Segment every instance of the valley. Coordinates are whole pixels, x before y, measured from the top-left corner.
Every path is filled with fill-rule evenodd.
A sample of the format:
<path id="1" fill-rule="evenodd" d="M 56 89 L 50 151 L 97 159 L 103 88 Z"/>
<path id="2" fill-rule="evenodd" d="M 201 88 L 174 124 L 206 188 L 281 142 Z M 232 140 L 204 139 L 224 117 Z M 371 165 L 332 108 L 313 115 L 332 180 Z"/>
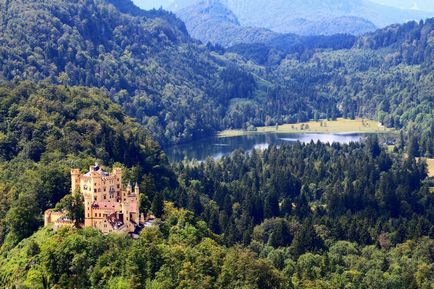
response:
<path id="1" fill-rule="evenodd" d="M 367 0 L 255 1 L 212 0 L 208 1 L 173 0 L 149 1 L 113 0 L 0 0 L 0 288 L 29 289 L 299 289 L 398 288 L 431 289 L 434 280 L 434 18 L 431 12 L 393 8 Z"/>

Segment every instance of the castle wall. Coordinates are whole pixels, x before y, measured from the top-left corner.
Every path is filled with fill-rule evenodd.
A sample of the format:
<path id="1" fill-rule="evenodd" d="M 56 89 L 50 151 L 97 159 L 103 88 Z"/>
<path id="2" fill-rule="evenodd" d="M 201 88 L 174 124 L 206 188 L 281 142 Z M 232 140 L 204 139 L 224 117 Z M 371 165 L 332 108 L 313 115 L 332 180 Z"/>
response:
<path id="1" fill-rule="evenodd" d="M 111 174 L 103 171 L 96 165 L 90 167 L 89 173 L 81 174 L 79 170 L 75 169 L 71 170 L 71 191 L 79 191 L 84 195 L 85 218 L 84 226 L 97 228 L 103 232 L 108 233 L 115 230 L 107 217 L 116 214 L 116 217 L 123 222 L 122 230 L 129 232 L 134 231 L 135 227 L 140 221 L 140 214 L 138 210 L 139 206 L 139 189 L 136 185 L 133 192 L 131 185 L 126 188 L 126 190 L 122 190 L 122 168 L 114 168 Z"/>

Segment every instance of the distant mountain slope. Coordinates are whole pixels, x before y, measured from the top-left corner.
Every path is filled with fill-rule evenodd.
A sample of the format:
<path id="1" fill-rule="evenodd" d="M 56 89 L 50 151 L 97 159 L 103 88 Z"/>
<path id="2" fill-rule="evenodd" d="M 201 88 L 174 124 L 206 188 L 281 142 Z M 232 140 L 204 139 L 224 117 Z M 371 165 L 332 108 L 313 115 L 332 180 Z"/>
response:
<path id="1" fill-rule="evenodd" d="M 240 26 L 237 17 L 228 9 L 224 5 L 217 1 L 201 1 L 196 4 L 182 9 L 176 12 L 176 15 L 184 21 L 191 36 L 205 43 L 209 42 L 215 44 L 219 44 L 226 47 L 242 43 L 251 43 L 266 42 L 278 36 L 279 34 L 263 28 L 244 27 Z"/>
<path id="2" fill-rule="evenodd" d="M 214 57 L 206 48 L 197 44 L 188 34 L 183 23 L 168 11 L 144 11 L 138 8 L 129 0 L 104 0 L 87 1 L 61 0 L 18 0 L 14 1 L 0 0 L 0 80 L 14 80 L 31 79 L 36 81 L 45 80 L 55 83 L 92 86 L 108 89 L 110 95 L 116 102 L 120 103 L 128 114 L 135 117 L 149 129 L 161 144 L 178 143 L 211 134 L 220 128 L 225 106 L 229 98 L 226 87 L 237 87 L 230 78 L 222 79 L 221 74 L 230 63 Z M 234 97 L 248 97 L 252 90 L 251 82 L 243 84 L 246 90 L 238 89 Z"/>
<path id="3" fill-rule="evenodd" d="M 294 19 L 292 31 L 287 31 L 294 33 L 302 35 L 331 35 L 340 33 L 343 34 L 359 35 L 367 32 L 371 32 L 376 30 L 377 28 L 372 22 L 360 17 L 352 16 L 341 16 L 333 18 L 326 18 L 318 20 L 306 19 Z"/>
<path id="4" fill-rule="evenodd" d="M 334 18 L 345 16 L 354 16 L 362 18 L 372 22 L 379 27 L 383 27 L 390 24 L 397 23 L 401 23 L 413 19 L 417 20 L 433 16 L 432 13 L 426 13 L 418 11 L 408 10 L 403 10 L 385 6 L 371 2 L 367 0 L 314 0 L 309 1 L 301 0 L 295 0 L 291 1 L 281 0 L 270 1 L 266 0 L 222 0 L 223 3 L 232 10 L 239 19 L 241 24 L 247 26 L 264 27 L 279 32 L 293 32 L 297 25 L 294 21 L 300 19 L 304 19 L 308 21 L 329 21 Z"/>
<path id="5" fill-rule="evenodd" d="M 226 128 L 253 128 L 258 125 L 302 121 L 317 117 L 368 116 L 382 120 L 388 125 L 400 128 L 409 126 L 415 118 L 422 114 L 426 117 L 432 105 L 429 98 L 432 93 L 432 20 L 389 27 L 359 38 L 338 36 L 301 38 L 293 35 L 283 35 L 261 44 L 238 45 L 228 50 L 211 45 L 203 45 L 189 36 L 185 27 L 173 14 L 160 10 L 146 12 L 138 9 L 128 0 L 90 0 L 78 2 L 74 0 L 0 0 L 0 81 L 17 81 L 26 79 L 62 84 L 66 86 L 79 85 L 102 88 L 112 100 L 122 105 L 124 111 L 145 126 L 160 143 L 166 145 L 184 142 L 211 135 L 218 130 Z M 419 108 L 399 120 L 399 115 L 420 104 Z M 403 104 L 387 103 L 389 98 L 394 98 Z M 368 82 L 376 82 L 375 89 L 370 88 Z M 349 50 L 357 40 L 357 46 Z"/>
<path id="6" fill-rule="evenodd" d="M 406 0 L 371 0 L 371 1 L 376 3 L 385 5 L 402 9 L 410 9 L 424 11 L 429 11 L 433 12 L 434 10 L 434 1 L 424 0 L 410 0 L 412 1 Z"/>
<path id="7" fill-rule="evenodd" d="M 232 44 L 252 42 L 252 35 L 258 35 L 258 39 L 270 37 L 270 31 L 259 26 L 251 25 L 240 25 L 237 16 L 227 7 L 223 4 L 224 0 L 178 0 L 160 6 L 166 9 L 173 11 L 185 22 L 191 35 L 195 38 L 219 43 L 225 46 Z M 346 33 L 356 35 L 375 30 L 376 26 L 371 22 L 363 18 L 352 16 L 335 17 L 314 19 L 299 18 L 295 17 L 291 21 L 292 33 L 303 35 L 329 35 L 339 33 Z M 134 1 L 142 7 L 149 7 L 149 3 L 145 3 L 139 0 Z M 282 25 L 287 25 L 287 23 L 282 23 Z M 244 37 L 245 42 L 241 41 Z M 229 41 L 224 38 L 230 39 Z"/>
<path id="8" fill-rule="evenodd" d="M 300 49 L 314 46 L 318 48 L 328 48 L 332 47 L 335 49 L 350 48 L 352 44 L 347 40 L 354 40 L 354 38 L 349 36 L 344 38 L 346 39 L 338 46 L 325 45 L 325 39 L 319 39 L 322 37 L 303 37 L 293 34 L 283 34 L 274 32 L 265 28 L 245 27 L 240 25 L 236 16 L 226 7 L 217 0 L 212 1 L 200 1 L 196 4 L 182 9 L 175 13 L 184 21 L 191 36 L 205 43 L 209 43 L 217 44 L 228 47 L 245 44 L 261 44 L 272 47 L 281 49 L 285 51 L 299 51 Z M 340 24 L 335 25 L 331 22 L 328 27 L 324 23 L 317 28 L 322 30 L 326 34 L 334 34 L 336 31 L 344 33 L 341 29 Z M 359 20 L 347 19 L 352 17 L 342 17 L 342 22 L 347 20 L 351 23 L 352 30 L 350 34 L 356 34 L 357 30 L 363 28 L 355 26 L 354 22 Z M 305 25 L 300 26 L 301 29 L 305 29 L 307 34 L 313 23 L 310 22 L 311 26 Z M 333 37 L 333 43 L 337 43 L 336 37 Z M 372 29 L 368 29 L 366 32 Z"/>
<path id="9" fill-rule="evenodd" d="M 418 10 L 402 9 L 386 6 L 367 0 L 312 0 L 308 1 L 300 0 L 276 0 L 272 1 L 264 0 L 218 0 L 234 13 L 242 26 L 266 28 L 281 33 L 294 33 L 308 35 L 326 35 L 336 33 L 346 33 L 359 34 L 373 30 L 377 27 L 383 27 L 396 23 L 403 23 L 410 20 L 418 20 L 433 17 L 434 12 L 426 12 Z M 157 7 L 161 6 L 166 9 L 177 12 L 185 8 L 196 4 L 202 0 L 169 0 L 160 2 Z M 153 3 L 142 0 L 135 0 L 138 5 L 144 7 L 150 7 Z M 204 2 L 213 2 L 216 0 L 208 1 Z"/>

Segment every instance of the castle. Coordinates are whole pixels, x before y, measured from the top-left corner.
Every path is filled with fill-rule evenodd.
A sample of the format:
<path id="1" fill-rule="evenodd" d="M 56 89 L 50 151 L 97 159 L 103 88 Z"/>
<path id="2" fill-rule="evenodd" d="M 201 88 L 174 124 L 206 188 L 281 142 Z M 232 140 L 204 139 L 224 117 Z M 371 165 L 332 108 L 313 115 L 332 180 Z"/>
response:
<path id="1" fill-rule="evenodd" d="M 82 174 L 79 169 L 71 169 L 71 194 L 82 194 L 84 199 L 84 227 L 93 227 L 105 233 L 115 232 L 136 233 L 144 222 L 143 214 L 139 213 L 140 193 L 137 183 L 133 189 L 130 183 L 123 191 L 122 184 L 122 168 L 114 168 L 111 173 L 105 172 L 97 163 L 93 166 L 90 166 L 89 172 Z M 73 221 L 68 219 L 65 212 L 56 212 L 49 208 L 44 215 L 44 220 L 45 226 L 52 224 L 56 228 L 64 226 L 73 226 Z"/>

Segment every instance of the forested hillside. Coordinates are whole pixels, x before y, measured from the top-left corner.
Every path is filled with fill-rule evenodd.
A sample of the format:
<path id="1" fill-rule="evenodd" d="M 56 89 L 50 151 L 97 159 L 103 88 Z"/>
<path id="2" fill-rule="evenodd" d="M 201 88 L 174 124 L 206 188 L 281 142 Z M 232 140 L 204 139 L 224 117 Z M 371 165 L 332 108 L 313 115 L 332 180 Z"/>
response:
<path id="1" fill-rule="evenodd" d="M 224 109 L 230 97 L 226 91 L 233 88 L 237 97 L 247 97 L 255 89 L 252 82 L 245 81 L 239 86 L 223 75 L 230 64 L 215 57 L 204 47 L 196 45 L 186 32 L 185 26 L 170 13 L 159 11 L 146 12 L 139 10 L 128 0 L 105 1 L 101 0 L 74 1 L 70 0 L 59 0 L 15 1 L 1 0 L 0 5 L 0 78 L 6 80 L 32 79 L 36 81 L 47 80 L 53 83 L 93 86 L 107 89 L 111 98 L 122 105 L 127 114 L 135 117 L 148 128 L 155 138 L 162 143 L 175 143 L 200 137 L 218 130 L 221 125 L 219 121 L 224 114 Z M 239 70 L 232 70 L 233 74 Z"/>
<path id="2" fill-rule="evenodd" d="M 326 37 L 317 35 L 330 34 L 334 33 L 320 33 L 315 36 L 302 36 L 290 33 L 286 34 L 279 33 L 263 28 L 241 26 L 236 16 L 226 7 L 219 1 L 200 1 L 195 4 L 176 11 L 176 15 L 184 21 L 191 36 L 202 41 L 204 43 L 209 43 L 226 47 L 232 47 L 238 45 L 248 44 L 263 45 L 280 49 L 287 52 L 298 52 L 305 49 L 320 48 L 324 49 L 329 48 L 337 49 L 350 48 L 354 43 L 356 37 L 346 34 L 346 29 L 339 29 L 339 35 Z M 327 32 L 327 24 L 320 24 L 322 31 Z M 307 30 L 311 29 L 306 25 L 299 25 Z M 352 22 L 352 29 L 357 30 L 357 26 Z M 375 30 L 375 26 L 371 29 L 363 31 L 365 32 Z"/>
<path id="3" fill-rule="evenodd" d="M 304 49 L 298 53 L 288 52 L 269 45 L 242 45 L 229 49 L 235 52 L 264 65 L 269 68 L 270 74 L 269 79 L 274 79 L 285 92 L 281 91 L 275 94 L 274 103 L 269 102 L 275 114 L 269 116 L 270 123 L 294 122 L 298 119 L 306 119 L 332 117 L 338 115 L 351 118 L 355 116 L 370 117 L 380 120 L 386 127 L 405 128 L 412 135 L 421 139 L 423 150 L 422 154 L 433 155 L 434 117 L 433 113 L 434 103 L 434 19 L 429 19 L 423 22 L 412 22 L 402 25 L 394 25 L 360 37 L 351 49 L 328 50 Z M 319 107 L 304 107 L 299 112 L 288 110 L 291 102 L 287 99 L 290 94 L 301 95 L 306 99 L 312 99 Z M 290 114 L 297 117 L 291 119 Z"/>
<path id="4" fill-rule="evenodd" d="M 434 208 L 433 179 L 427 178 L 427 166 L 422 157 L 433 157 L 434 151 L 434 19 L 391 26 L 359 37 L 345 35 L 305 37 L 291 35 L 265 36 L 261 43 L 244 43 L 225 49 L 219 45 L 203 44 L 190 37 L 183 22 L 170 13 L 162 10 L 143 11 L 127 0 L 0 0 L 0 288 L 89 288 L 96 289 L 153 288 L 158 289 L 203 288 L 207 289 L 410 288 L 431 289 L 434 282 Z M 237 151 L 223 158 L 170 164 L 158 143 L 166 145 L 204 137 L 224 128 L 254 129 L 259 125 L 273 125 L 311 120 L 340 118 L 370 117 L 401 130 L 393 147 L 385 147 L 374 134 L 362 142 L 345 144 L 301 143 L 245 152 Z M 41 228 L 46 208 L 62 208 L 70 199 L 70 168 L 86 169 L 96 162 L 107 168 L 122 166 L 124 182 L 138 182 L 140 212 L 151 213 L 157 217 L 134 239 L 125 234 L 104 234 L 93 228 Z M 227 21 L 236 26 L 238 20 L 220 10 Z M 78 227 L 80 215 L 70 219 Z"/>
<path id="5" fill-rule="evenodd" d="M 202 221 L 197 220 L 191 212 L 175 209 L 167 204 L 164 217 L 159 227 L 151 228 L 144 231 L 138 241 L 124 236 L 114 235 L 105 236 L 91 229 L 79 230 L 63 230 L 54 233 L 50 230 L 44 229 L 22 242 L 21 246 L 0 257 L 0 265 L 2 269 L 0 276 L 0 286 L 15 286 L 22 288 L 103 288 L 237 288 L 241 286 L 260 289 L 271 288 L 284 288 L 284 276 L 268 261 L 259 259 L 250 250 L 238 247 L 229 249 L 221 245 L 218 237 L 211 232 Z"/>
<path id="6" fill-rule="evenodd" d="M 269 38 L 281 34 L 261 26 L 249 26 L 241 25 L 236 15 L 219 0 L 204 0 L 200 1 L 194 1 L 192 4 L 175 11 L 176 15 L 184 21 L 190 34 L 195 38 L 199 39 L 205 42 L 217 43 L 226 46 L 242 43 L 260 43 L 265 41 Z M 378 29 L 373 23 L 362 18 L 353 16 L 342 16 L 336 18 L 316 20 L 300 19 L 294 19 L 291 24 L 291 28 L 283 34 L 289 33 L 288 32 L 299 35 L 324 35 L 343 34 L 358 35 Z"/>
<path id="7" fill-rule="evenodd" d="M 270 245 L 255 242 L 248 248 L 237 246 L 230 248 L 224 247 L 217 236 L 210 232 L 204 223 L 196 219 L 190 211 L 176 210 L 168 203 L 160 226 L 145 230 L 138 240 L 116 235 L 105 236 L 98 232 L 90 229 L 81 230 L 67 229 L 55 232 L 45 229 L 41 230 L 9 252 L 3 252 L 0 258 L 0 286 L 38 289 L 51 288 L 165 288 L 169 289 L 182 288 L 226 289 L 248 288 L 253 289 L 316 288 L 334 289 L 352 286 L 358 288 L 376 288 L 380 286 L 387 288 L 429 288 L 433 281 L 432 266 L 433 261 L 432 252 L 434 244 L 432 239 L 424 238 L 392 246 L 386 240 L 379 246 L 360 246 L 355 243 L 342 241 L 331 244 L 329 248 L 319 253 L 306 253 L 297 258 L 290 254 L 286 248 L 274 248 Z M 283 223 L 277 218 L 274 223 Z"/>
<path id="8" fill-rule="evenodd" d="M 150 139 L 144 128 L 127 117 L 120 107 L 109 100 L 106 93 L 96 89 L 74 87 L 52 86 L 43 84 L 37 85 L 26 82 L 16 85 L 0 86 L 0 181 L 0 242 L 5 248 L 30 235 L 42 225 L 42 214 L 45 209 L 53 207 L 65 195 L 69 193 L 70 183 L 70 167 L 86 168 L 97 160 L 109 166 L 118 163 L 135 168 L 131 177 L 133 181 L 140 181 L 139 176 L 146 174 L 155 185 L 155 191 L 176 186 L 176 180 L 168 165 L 167 159 L 157 143 Z"/>
<path id="9" fill-rule="evenodd" d="M 344 22 L 339 24 L 339 18 L 353 16 L 359 18 L 358 24 L 362 20 L 369 21 L 381 28 L 391 24 L 400 23 L 411 20 L 419 20 L 425 18 L 434 16 L 432 13 L 423 11 L 399 9 L 386 6 L 375 3 L 368 0 L 313 0 L 309 1 L 297 0 L 290 1 L 280 0 L 271 1 L 261 0 L 221 0 L 221 2 L 234 12 L 242 25 L 267 28 L 277 32 L 287 33 L 290 32 L 296 33 L 300 29 L 300 25 L 310 25 L 309 23 L 317 24 L 321 32 L 321 23 L 324 23 L 336 21 L 336 28 L 342 31 L 351 28 Z"/>
<path id="10" fill-rule="evenodd" d="M 0 78 L 4 80 L 28 79 L 66 85 L 83 85 L 106 89 L 109 97 L 122 106 L 124 111 L 146 127 L 156 141 L 164 145 L 183 142 L 207 136 L 226 128 L 246 128 L 259 125 L 303 121 L 310 119 L 343 116 L 374 117 L 393 127 L 409 129 L 414 119 L 421 118 L 425 132 L 431 127 L 429 116 L 432 112 L 433 64 L 433 20 L 390 27 L 359 38 L 344 36 L 301 38 L 289 35 L 280 36 L 262 44 L 241 45 L 225 51 L 220 47 L 202 45 L 190 38 L 183 23 L 170 14 L 161 10 L 145 12 L 136 7 L 128 0 L 89 0 L 81 2 L 66 0 L 4 1 L 0 2 Z"/>

